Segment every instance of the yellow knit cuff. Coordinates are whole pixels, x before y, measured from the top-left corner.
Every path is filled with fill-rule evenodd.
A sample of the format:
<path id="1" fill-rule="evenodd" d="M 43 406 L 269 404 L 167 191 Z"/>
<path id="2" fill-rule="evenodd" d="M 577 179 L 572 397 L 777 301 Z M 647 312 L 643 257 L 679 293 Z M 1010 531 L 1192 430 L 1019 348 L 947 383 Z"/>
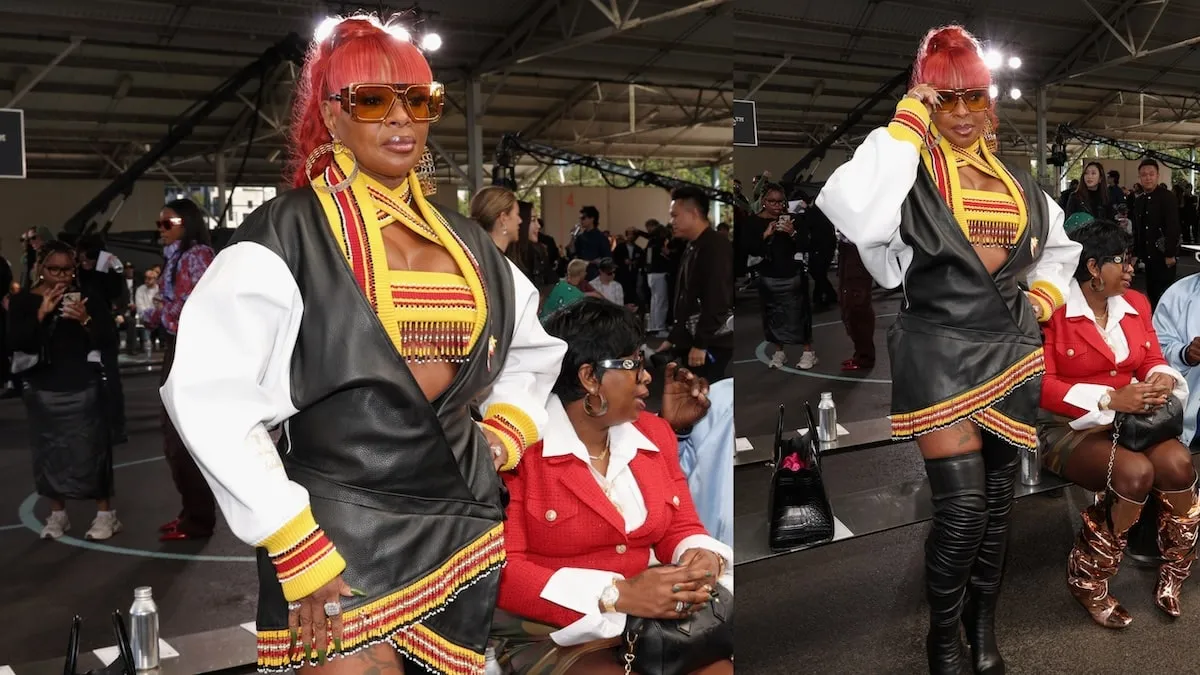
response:
<path id="1" fill-rule="evenodd" d="M 1036 280 L 1031 285 L 1031 291 L 1035 292 L 1045 297 L 1051 306 L 1051 313 L 1066 304 L 1066 300 L 1061 291 L 1053 284 L 1044 280 Z"/>
<path id="2" fill-rule="evenodd" d="M 507 462 L 499 469 L 508 472 L 517 466 L 524 451 L 538 441 L 539 437 L 536 425 L 526 413 L 514 405 L 503 403 L 489 405 L 484 415 L 484 420 L 480 423 L 499 437 L 507 452 Z"/>
<path id="3" fill-rule="evenodd" d="M 317 526 L 310 507 L 306 506 L 303 511 L 274 533 L 258 544 L 266 549 L 273 563 L 285 597 L 289 602 L 308 596 L 340 574 L 346 568 L 346 563 L 323 531 Z"/>
<path id="4" fill-rule="evenodd" d="M 892 120 L 887 127 L 890 135 L 898 140 L 910 143 L 920 151 L 926 146 L 931 121 L 929 112 L 924 103 L 915 99 L 905 96 L 896 106 L 896 111 Z"/>
<path id="5" fill-rule="evenodd" d="M 1054 308 L 1050 301 L 1040 292 L 1030 291 L 1027 295 L 1037 309 L 1037 314 L 1036 318 L 1039 323 L 1043 323 L 1049 320 L 1054 312 Z"/>

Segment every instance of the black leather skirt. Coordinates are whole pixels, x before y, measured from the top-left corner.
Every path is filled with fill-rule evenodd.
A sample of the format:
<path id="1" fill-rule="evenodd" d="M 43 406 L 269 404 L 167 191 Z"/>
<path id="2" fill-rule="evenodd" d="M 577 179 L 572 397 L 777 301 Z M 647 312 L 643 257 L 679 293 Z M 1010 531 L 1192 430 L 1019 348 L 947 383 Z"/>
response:
<path id="1" fill-rule="evenodd" d="M 98 375 L 87 388 L 76 391 L 47 391 L 28 385 L 24 388 L 23 397 L 28 413 L 35 485 L 38 494 L 52 499 L 101 500 L 113 496 L 113 459 L 109 428 L 106 422 L 105 403 L 101 380 Z"/>
<path id="2" fill-rule="evenodd" d="M 758 281 L 759 293 L 762 305 L 762 318 L 764 335 L 767 342 L 782 345 L 806 345 L 812 343 L 812 314 L 806 274 L 799 274 L 794 277 L 786 278 L 760 277 Z"/>

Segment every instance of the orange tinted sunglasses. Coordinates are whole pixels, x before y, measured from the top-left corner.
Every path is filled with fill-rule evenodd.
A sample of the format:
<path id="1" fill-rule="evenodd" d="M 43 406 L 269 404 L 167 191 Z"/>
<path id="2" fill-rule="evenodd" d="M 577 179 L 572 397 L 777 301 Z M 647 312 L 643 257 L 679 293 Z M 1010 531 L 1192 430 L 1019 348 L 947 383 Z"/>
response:
<path id="1" fill-rule="evenodd" d="M 431 123 L 440 120 L 444 103 L 444 88 L 442 84 L 435 82 L 424 84 L 395 84 L 357 83 L 341 89 L 340 93 L 329 96 L 329 100 L 338 100 L 343 108 L 355 121 L 371 123 L 381 122 L 387 119 L 397 101 L 401 102 L 408 117 L 412 122 Z"/>

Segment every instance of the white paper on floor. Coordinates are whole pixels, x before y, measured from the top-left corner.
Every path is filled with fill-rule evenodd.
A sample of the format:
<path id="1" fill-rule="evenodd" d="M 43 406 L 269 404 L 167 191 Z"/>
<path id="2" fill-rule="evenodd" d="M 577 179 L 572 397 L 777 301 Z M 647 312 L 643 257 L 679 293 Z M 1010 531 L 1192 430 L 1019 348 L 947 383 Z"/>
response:
<path id="1" fill-rule="evenodd" d="M 239 624 L 241 628 L 253 634 L 257 634 L 256 622 L 246 622 L 248 623 Z"/>
<path id="2" fill-rule="evenodd" d="M 849 431 L 839 423 L 836 427 L 838 436 L 842 436 L 849 435 Z M 808 428 L 801 428 L 797 430 L 798 435 L 803 435 L 808 432 Z"/>
<path id="3" fill-rule="evenodd" d="M 753 446 L 748 438 L 742 437 L 736 438 L 735 453 L 753 450 Z"/>
<path id="4" fill-rule="evenodd" d="M 15 675 L 15 672 L 10 666 L 4 665 L 0 667 L 0 675 Z"/>
<path id="5" fill-rule="evenodd" d="M 94 654 L 106 667 L 112 664 L 120 655 L 119 646 L 111 646 L 104 648 L 94 650 Z M 159 639 L 159 656 L 161 661 L 170 658 L 178 657 L 179 653 L 170 645 L 165 640 Z"/>

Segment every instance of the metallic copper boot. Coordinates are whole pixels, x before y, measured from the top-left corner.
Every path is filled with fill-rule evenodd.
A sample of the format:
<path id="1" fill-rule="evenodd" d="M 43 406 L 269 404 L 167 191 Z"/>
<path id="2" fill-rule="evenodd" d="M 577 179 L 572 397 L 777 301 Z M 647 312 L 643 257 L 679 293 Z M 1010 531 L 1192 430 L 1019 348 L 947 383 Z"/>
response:
<path id="1" fill-rule="evenodd" d="M 1124 535 L 1137 519 L 1144 503 L 1133 502 L 1113 492 L 1113 506 L 1106 510 L 1102 497 L 1098 496 L 1096 502 L 1082 512 L 1082 525 L 1076 542 L 1068 557 L 1067 582 L 1072 593 L 1096 623 L 1107 628 L 1117 629 L 1127 627 L 1133 618 L 1119 602 L 1108 594 L 1108 581 L 1118 570 L 1125 545 Z"/>
<path id="2" fill-rule="evenodd" d="M 1159 516 L 1158 543 L 1165 562 L 1160 567 L 1155 593 L 1157 606 L 1173 618 L 1181 614 L 1179 598 L 1183 583 L 1189 575 L 1191 566 L 1196 557 L 1197 532 L 1200 528 L 1200 503 L 1197 499 L 1196 483 L 1186 490 L 1166 492 L 1155 491 L 1162 506 Z"/>

